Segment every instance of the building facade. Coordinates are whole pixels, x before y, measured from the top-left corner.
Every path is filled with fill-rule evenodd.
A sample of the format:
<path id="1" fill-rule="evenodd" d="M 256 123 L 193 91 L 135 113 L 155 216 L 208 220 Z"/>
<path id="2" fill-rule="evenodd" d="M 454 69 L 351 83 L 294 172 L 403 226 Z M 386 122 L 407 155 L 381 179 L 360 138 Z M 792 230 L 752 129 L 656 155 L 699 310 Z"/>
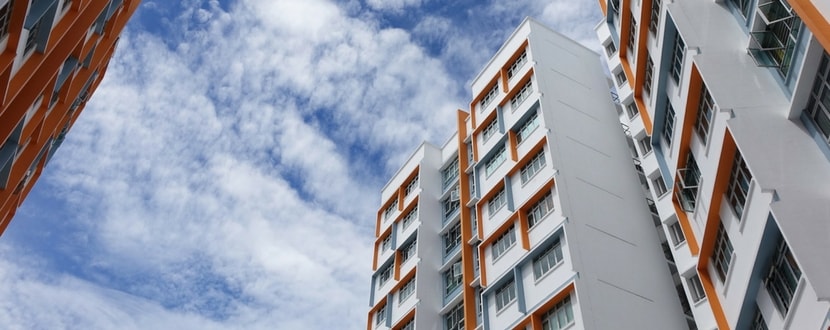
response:
<path id="1" fill-rule="evenodd" d="M 830 23 L 830 2 L 822 0 L 717 0 L 713 1 L 599 0 L 604 20 L 596 27 L 618 95 L 621 119 L 637 152 L 636 157 L 659 216 L 663 236 L 668 238 L 669 252 L 680 275 L 686 315 L 698 329 L 830 329 L 830 127 Z"/>
<path id="2" fill-rule="evenodd" d="M 670 262 L 661 248 L 660 226 L 644 195 L 598 54 L 530 19 L 524 21 L 473 81 L 470 109 L 457 112 L 458 131 L 442 146 L 423 143 L 382 190 L 377 219 L 367 329 L 679 329 L 687 326 Z"/>
<path id="3" fill-rule="evenodd" d="M 6 228 L 48 161 L 62 142 L 66 134 L 103 77 L 116 46 L 119 36 L 127 21 L 138 7 L 140 0 L 0 0 L 0 122 L 0 236 Z"/>

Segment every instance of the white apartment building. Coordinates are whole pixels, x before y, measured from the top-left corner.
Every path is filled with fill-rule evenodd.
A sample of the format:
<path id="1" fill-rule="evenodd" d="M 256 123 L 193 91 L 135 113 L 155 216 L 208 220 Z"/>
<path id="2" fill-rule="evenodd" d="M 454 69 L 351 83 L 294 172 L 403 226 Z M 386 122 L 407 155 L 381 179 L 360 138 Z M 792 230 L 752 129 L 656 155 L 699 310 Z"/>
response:
<path id="1" fill-rule="evenodd" d="M 685 311 L 693 329 L 830 329 L 830 105 L 830 23 L 830 2 L 823 0 L 719 0 L 713 1 L 599 0 L 605 19 L 596 27 L 617 92 L 621 121 L 626 128 L 659 218 L 662 232 L 678 270 Z"/>
<path id="2" fill-rule="evenodd" d="M 680 329 L 687 326 L 670 262 L 661 250 L 661 238 L 643 192 L 599 57 L 596 53 L 528 18 L 519 26 L 471 84 L 473 97 L 468 111 L 458 110 L 458 130 L 442 147 L 423 143 L 383 188 L 376 223 L 376 236 L 367 329 Z"/>

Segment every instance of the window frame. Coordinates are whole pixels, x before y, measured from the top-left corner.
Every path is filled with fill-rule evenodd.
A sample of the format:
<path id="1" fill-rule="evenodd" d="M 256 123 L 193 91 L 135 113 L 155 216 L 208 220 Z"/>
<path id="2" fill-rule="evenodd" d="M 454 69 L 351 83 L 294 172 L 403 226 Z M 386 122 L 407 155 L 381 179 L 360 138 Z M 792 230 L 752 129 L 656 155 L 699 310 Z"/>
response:
<path id="1" fill-rule="evenodd" d="M 460 265 L 461 261 L 460 260 L 453 263 L 451 267 L 442 273 L 444 282 L 444 297 L 447 297 L 457 290 L 458 288 L 462 286 L 463 278 L 463 271 L 459 274 L 455 274 L 456 265 Z"/>
<path id="2" fill-rule="evenodd" d="M 405 263 L 406 262 L 417 254 L 417 237 L 403 247 L 401 249 L 401 264 Z"/>
<path id="3" fill-rule="evenodd" d="M 458 247 L 461 243 L 462 238 L 461 233 L 460 222 L 456 222 L 447 232 L 445 232 L 442 236 L 444 248 L 444 256 L 448 255 Z"/>
<path id="4" fill-rule="evenodd" d="M 647 53 L 647 61 L 644 75 L 644 79 L 643 90 L 646 95 L 651 95 L 652 91 L 653 72 L 653 68 L 654 64 L 650 54 Z"/>
<path id="5" fill-rule="evenodd" d="M 637 106 L 635 101 L 631 101 L 633 102 L 626 104 L 625 109 L 628 119 L 632 119 L 639 115 L 639 110 Z"/>
<path id="6" fill-rule="evenodd" d="M 682 74 L 683 61 L 685 56 L 685 42 L 679 32 L 677 32 L 674 39 L 673 50 L 670 67 L 670 76 L 675 83 L 679 85 Z"/>
<path id="7" fill-rule="evenodd" d="M 568 327 L 575 323 L 575 319 L 570 294 L 558 302 L 541 316 L 542 329 L 547 330 L 551 330 L 556 329 L 560 330 Z M 552 327 L 555 322 L 556 328 Z"/>
<path id="8" fill-rule="evenodd" d="M 657 35 L 657 31 L 659 24 L 660 18 L 661 4 L 661 0 L 652 0 L 651 11 L 650 15 L 649 30 L 652 35 L 655 36 Z"/>
<path id="9" fill-rule="evenodd" d="M 642 138 L 638 139 L 637 143 L 640 148 L 641 156 L 644 156 L 650 153 L 653 149 L 652 145 L 651 144 L 651 136 L 650 136 L 646 134 Z"/>
<path id="10" fill-rule="evenodd" d="M 533 81 L 534 80 L 530 79 L 523 85 L 519 92 L 514 95 L 510 100 L 511 106 L 511 111 L 515 111 L 522 103 L 529 98 L 533 91 Z"/>
<path id="11" fill-rule="evenodd" d="M 722 283 L 725 282 L 730 269 L 734 249 L 727 232 L 722 223 L 720 223 L 716 236 L 715 247 L 714 251 L 712 255 L 712 260 L 715 265 L 715 269 Z"/>
<path id="12" fill-rule="evenodd" d="M 503 144 L 496 148 L 496 151 L 491 158 L 486 161 L 485 166 L 485 175 L 488 177 L 494 173 L 507 159 L 506 148 Z"/>
<path id="13" fill-rule="evenodd" d="M 686 242 L 686 238 L 681 225 L 678 221 L 674 221 L 672 224 L 668 225 L 668 230 L 674 247 L 677 247 Z"/>
<path id="14" fill-rule="evenodd" d="M 659 198 L 667 194 L 668 192 L 668 188 L 662 176 L 663 175 L 658 175 L 658 176 L 652 179 L 651 178 L 652 184 L 654 188 L 656 197 Z"/>
<path id="15" fill-rule="evenodd" d="M 487 141 L 499 131 L 499 120 L 497 115 L 493 120 L 488 123 L 486 127 L 482 130 L 481 134 L 482 138 L 482 142 L 486 142 Z"/>
<path id="16" fill-rule="evenodd" d="M 557 238 L 554 242 L 547 247 L 537 256 L 532 259 L 532 267 L 534 275 L 534 280 L 538 281 L 558 266 L 564 262 L 564 258 L 561 240 Z"/>
<path id="17" fill-rule="evenodd" d="M 544 218 L 555 210 L 555 207 L 551 191 L 548 191 L 542 198 L 535 202 L 531 208 L 527 212 L 527 218 L 528 230 L 532 229 L 537 224 Z"/>
<path id="18" fill-rule="evenodd" d="M 459 167 L 458 158 L 454 157 L 453 161 L 449 163 L 441 170 L 442 184 L 442 189 L 446 190 L 446 188 L 450 186 L 455 180 L 459 175 Z"/>
<path id="19" fill-rule="evenodd" d="M 392 278 L 393 264 L 389 264 L 389 265 L 384 266 L 378 274 L 379 284 L 378 286 L 381 287 L 384 285 Z"/>
<path id="20" fill-rule="evenodd" d="M 527 49 L 525 48 L 522 52 L 510 66 L 507 71 L 508 80 L 509 79 L 510 79 L 515 76 L 515 75 L 520 69 L 524 67 L 525 63 L 527 63 Z"/>
<path id="21" fill-rule="evenodd" d="M 506 190 L 507 189 L 503 188 L 497 192 L 487 203 L 488 213 L 491 219 L 494 214 L 501 210 L 507 203 L 507 197 Z"/>
<path id="22" fill-rule="evenodd" d="M 410 225 L 414 222 L 418 215 L 418 209 L 419 211 L 418 205 L 415 205 L 412 210 L 409 211 L 404 217 L 401 222 L 402 222 L 402 228 L 400 229 L 405 230 Z"/>
<path id="23" fill-rule="evenodd" d="M 464 317 L 463 301 L 451 309 L 448 313 L 443 315 L 445 330 L 464 330 L 464 326 L 465 322 Z"/>
<path id="24" fill-rule="evenodd" d="M 662 138 L 665 142 L 666 146 L 670 147 L 672 143 L 674 130 L 674 126 L 676 122 L 676 114 L 671 102 L 666 102 L 666 111 L 663 129 L 661 133 Z"/>
<path id="25" fill-rule="evenodd" d="M 519 172 L 520 176 L 520 180 L 522 184 L 526 184 L 528 182 L 540 172 L 546 165 L 546 159 L 544 149 L 542 149 L 526 164 L 521 168 Z"/>
<path id="26" fill-rule="evenodd" d="M 490 86 L 488 91 L 484 96 L 479 103 L 479 111 L 481 112 L 495 100 L 499 93 L 498 86 L 498 82 L 496 82 L 491 87 Z"/>
<path id="27" fill-rule="evenodd" d="M 811 120 L 818 134 L 823 138 L 824 142 L 830 144 L 830 104 L 826 104 L 821 100 L 830 94 L 830 56 L 825 50 L 820 60 L 816 75 L 814 79 L 813 86 L 808 97 L 808 103 L 807 107 L 804 111 Z"/>
<path id="28" fill-rule="evenodd" d="M 510 279 L 509 281 L 497 288 L 494 294 L 494 298 L 496 303 L 496 310 L 498 313 L 517 299 L 515 279 Z"/>
<path id="29" fill-rule="evenodd" d="M 698 274 L 696 272 L 693 276 L 687 279 L 687 283 L 689 287 L 689 292 L 692 299 L 693 303 L 698 303 L 706 298 L 706 294 L 701 282 Z"/>
<path id="30" fill-rule="evenodd" d="M 739 150 L 736 149 L 726 194 L 728 200 L 734 215 L 737 217 L 740 222 L 746 206 L 748 201 L 747 199 L 753 176 Z"/>
<path id="31" fill-rule="evenodd" d="M 525 120 L 517 131 L 516 134 L 517 145 L 520 144 L 528 138 L 540 125 L 540 121 L 538 111 L 534 110 L 533 109 L 533 113 Z"/>
<path id="32" fill-rule="evenodd" d="M 803 274 L 786 241 L 782 238 L 777 248 L 768 272 L 764 280 L 764 286 L 779 313 L 785 318 L 788 313 L 792 303 L 795 298 L 801 278 Z"/>
<path id="33" fill-rule="evenodd" d="M 408 280 L 405 284 L 400 287 L 398 294 L 398 303 L 400 304 L 404 302 L 414 293 L 415 289 L 415 277 L 413 276 L 412 278 Z"/>
<path id="34" fill-rule="evenodd" d="M 615 79 L 617 83 L 617 85 L 621 88 L 625 86 L 625 83 L 627 83 L 627 78 L 625 74 L 624 70 L 621 70 L 615 74 Z"/>
<path id="35" fill-rule="evenodd" d="M 505 254 L 505 252 L 515 245 L 517 240 L 515 230 L 515 223 L 503 233 L 496 239 L 495 239 L 491 245 L 491 256 L 494 261 L 498 259 Z"/>
<path id="36" fill-rule="evenodd" d="M 715 102 L 705 83 L 702 83 L 700 97 L 698 103 L 698 111 L 695 126 L 695 130 L 700 138 L 702 143 L 706 146 L 709 134 L 711 130 L 712 122 L 714 119 L 716 108 Z"/>

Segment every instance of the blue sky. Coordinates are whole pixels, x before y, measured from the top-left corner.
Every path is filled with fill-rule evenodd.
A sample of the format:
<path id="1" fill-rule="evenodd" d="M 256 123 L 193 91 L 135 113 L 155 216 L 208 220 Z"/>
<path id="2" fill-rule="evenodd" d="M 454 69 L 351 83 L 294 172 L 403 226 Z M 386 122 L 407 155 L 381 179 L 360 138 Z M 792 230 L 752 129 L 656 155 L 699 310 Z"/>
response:
<path id="1" fill-rule="evenodd" d="M 591 28 L 600 20 L 596 0 L 546 0 L 477 1 L 395 0 L 336 1 L 322 0 L 145 0 L 124 33 L 104 80 L 0 241 L 0 324 L 11 329 L 362 329 L 366 320 L 374 220 L 381 186 L 423 139 L 441 145 L 455 129 L 455 110 L 469 105 L 469 82 L 525 16 L 531 16 L 592 48 L 600 49 Z"/>

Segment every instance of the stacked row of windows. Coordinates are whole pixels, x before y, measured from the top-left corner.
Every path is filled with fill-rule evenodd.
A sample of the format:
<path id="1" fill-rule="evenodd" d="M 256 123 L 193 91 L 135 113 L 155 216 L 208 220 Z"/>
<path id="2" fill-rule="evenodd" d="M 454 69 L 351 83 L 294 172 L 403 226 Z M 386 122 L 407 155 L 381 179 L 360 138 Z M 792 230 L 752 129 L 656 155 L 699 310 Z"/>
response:
<path id="1" fill-rule="evenodd" d="M 442 180 L 442 188 L 445 189 L 451 185 L 459 175 L 459 169 L 458 160 L 456 157 L 448 166 L 441 170 Z"/>
<path id="2" fill-rule="evenodd" d="M 383 306 L 378 309 L 375 315 L 376 320 L 376 324 L 380 324 L 384 321 L 386 320 L 387 309 L 387 305 L 385 303 Z"/>
<path id="3" fill-rule="evenodd" d="M 552 196 L 552 192 L 548 192 L 544 197 L 534 204 L 528 212 L 527 217 L 528 228 L 532 228 L 543 219 L 544 216 L 553 211 L 554 207 Z"/>
<path id="4" fill-rule="evenodd" d="M 405 229 L 410 225 L 417 219 L 418 213 L 418 207 L 417 205 L 403 218 L 402 223 L 402 229 Z"/>
<path id="5" fill-rule="evenodd" d="M 384 237 L 381 243 L 381 251 L 384 252 L 389 249 L 391 248 L 391 235 L 386 235 L 388 236 Z"/>
<path id="6" fill-rule="evenodd" d="M 683 60 L 685 52 L 685 42 L 678 32 L 675 36 L 674 43 L 673 52 L 671 60 L 670 75 L 674 82 L 679 84 L 681 74 L 682 70 Z"/>
<path id="7" fill-rule="evenodd" d="M 631 57 L 629 58 L 633 58 L 634 51 L 636 47 L 635 46 L 636 39 L 637 23 L 634 17 L 634 15 L 630 15 L 628 42 L 627 48 L 630 53 Z"/>
<path id="8" fill-rule="evenodd" d="M 637 103 L 632 101 L 631 103 L 627 104 L 625 108 L 628 118 L 631 119 L 635 117 L 639 112 L 636 104 Z"/>
<path id="9" fill-rule="evenodd" d="M 735 157 L 732 168 L 730 182 L 727 191 L 728 198 L 734 212 L 739 220 L 742 216 L 750 183 L 752 179 L 752 175 L 741 155 L 740 151 L 736 150 Z"/>
<path id="10" fill-rule="evenodd" d="M 504 188 L 500 189 L 490 200 L 487 204 L 488 209 L 488 213 L 491 217 L 505 205 L 506 205 L 507 197 Z"/>
<path id="11" fill-rule="evenodd" d="M 460 244 L 461 240 L 461 231 L 460 222 L 458 222 L 448 231 L 442 235 L 444 244 L 444 256 L 448 255 Z"/>
<path id="12" fill-rule="evenodd" d="M 499 91 L 498 90 L 498 84 L 496 83 L 491 87 L 487 93 L 481 100 L 479 103 L 479 111 L 483 111 L 498 95 Z"/>
<path id="13" fill-rule="evenodd" d="M 526 139 L 539 125 L 539 119 L 537 111 L 533 111 L 530 117 L 523 123 L 519 129 L 516 134 L 517 143 L 520 143 Z"/>
<path id="14" fill-rule="evenodd" d="M 401 263 L 403 263 L 407 261 L 411 258 L 415 256 L 416 252 L 417 243 L 417 239 L 409 243 L 405 246 L 401 248 Z"/>
<path id="15" fill-rule="evenodd" d="M 501 256 L 504 252 L 515 244 L 516 240 L 515 229 L 515 225 L 512 225 L 509 229 L 495 240 L 492 246 L 492 257 L 494 260 Z"/>
<path id="16" fill-rule="evenodd" d="M 463 301 L 453 308 L 449 313 L 444 316 L 445 326 L 446 330 L 464 330 L 464 318 Z"/>
<path id="17" fill-rule="evenodd" d="M 393 199 L 392 203 L 385 209 L 383 215 L 383 219 L 384 221 L 389 219 L 394 212 L 397 211 L 398 207 L 398 200 L 396 195 Z"/>
<path id="18" fill-rule="evenodd" d="M 778 247 L 777 252 L 765 281 L 765 286 L 779 311 L 785 316 L 788 312 L 802 273 L 797 263 L 786 242 L 782 240 Z"/>
<path id="19" fill-rule="evenodd" d="M 541 150 L 525 165 L 520 169 L 520 176 L 522 184 L 526 183 L 538 173 L 545 165 L 545 157 L 544 150 Z"/>
<path id="20" fill-rule="evenodd" d="M 811 93 L 809 98 L 807 107 L 805 111 L 814 122 L 824 138 L 825 141 L 830 142 L 830 55 L 825 51 L 822 56 L 821 60 Z"/>
<path id="21" fill-rule="evenodd" d="M 497 311 L 500 311 L 510 303 L 516 299 L 516 289 L 514 281 L 512 279 L 497 289 L 495 293 L 496 307 Z"/>
<path id="22" fill-rule="evenodd" d="M 379 287 L 384 285 L 392 276 L 393 268 L 392 264 L 383 267 L 378 276 L 379 280 Z"/>
<path id="23" fill-rule="evenodd" d="M 415 290 L 415 276 L 408 281 L 400 288 L 398 298 L 399 304 L 403 302 L 413 294 Z"/>
<path id="24" fill-rule="evenodd" d="M 671 103 L 672 102 L 667 102 L 665 118 L 662 134 L 667 146 L 670 146 L 672 141 L 675 119 L 675 112 Z"/>
<path id="25" fill-rule="evenodd" d="M 486 141 L 496 133 L 499 129 L 499 123 L 497 115 L 483 130 L 482 133 L 482 141 Z"/>
<path id="26" fill-rule="evenodd" d="M 548 311 L 542 315 L 542 330 L 558 330 L 563 329 L 571 325 L 574 321 L 573 308 L 571 304 L 570 296 L 567 296 Z"/>
<path id="27" fill-rule="evenodd" d="M 707 139 L 712 120 L 715 112 L 713 99 L 705 84 L 702 84 L 696 123 L 695 128 L 703 143 L 706 144 Z"/>
<path id="28" fill-rule="evenodd" d="M 647 55 L 647 60 L 645 72 L 643 89 L 645 93 L 650 95 L 652 90 L 653 70 L 653 61 L 650 55 Z"/>
<path id="29" fill-rule="evenodd" d="M 649 31 L 656 36 L 659 23 L 661 6 L 661 0 L 651 0 L 651 15 L 649 25 Z"/>
<path id="30" fill-rule="evenodd" d="M 461 261 L 456 261 L 448 270 L 444 272 L 444 283 L 445 285 L 444 296 L 448 296 L 454 292 L 461 285 L 463 276 Z"/>
<path id="31" fill-rule="evenodd" d="M 515 111 L 521 103 L 529 97 L 533 90 L 532 81 L 528 81 L 521 89 L 511 100 L 511 109 Z"/>
<path id="32" fill-rule="evenodd" d="M 534 278 L 537 280 L 552 270 L 557 265 L 563 261 L 563 256 L 562 247 L 558 238 L 553 244 L 548 247 L 538 256 L 533 259 L 533 268 Z"/>
<path id="33" fill-rule="evenodd" d="M 733 251 L 733 247 L 728 235 L 721 222 L 717 233 L 714 252 L 712 257 L 715 264 L 715 267 L 722 282 L 725 281 L 731 263 Z"/>
<path id="34" fill-rule="evenodd" d="M 504 145 L 500 145 L 494 154 L 485 164 L 485 175 L 489 176 L 505 161 L 507 157 L 506 153 L 506 149 Z"/>
<path id="35" fill-rule="evenodd" d="M 414 178 L 410 180 L 405 189 L 405 196 L 409 196 L 418 188 L 419 182 L 419 177 L 416 173 L 416 175 Z"/>
<path id="36" fill-rule="evenodd" d="M 527 61 L 527 53 L 525 49 L 521 54 L 511 65 L 507 71 L 508 78 L 512 78 L 524 65 Z"/>

